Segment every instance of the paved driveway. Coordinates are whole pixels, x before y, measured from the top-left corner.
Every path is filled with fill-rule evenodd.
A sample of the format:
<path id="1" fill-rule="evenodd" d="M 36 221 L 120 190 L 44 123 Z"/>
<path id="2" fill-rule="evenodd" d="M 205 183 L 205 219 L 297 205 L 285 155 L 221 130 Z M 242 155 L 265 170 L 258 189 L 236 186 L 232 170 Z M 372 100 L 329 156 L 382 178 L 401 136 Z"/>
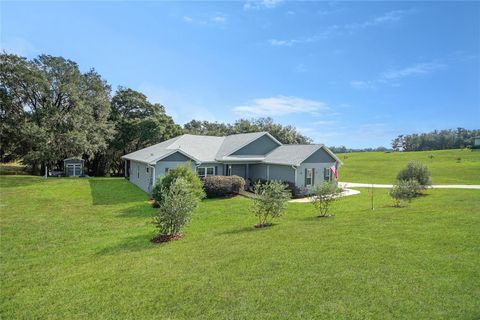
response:
<path id="1" fill-rule="evenodd" d="M 339 186 L 343 188 L 347 188 L 364 187 L 371 188 L 373 185 L 373 188 L 392 188 L 392 185 L 388 184 L 373 184 L 363 183 L 343 182 L 339 182 Z M 432 188 L 441 189 L 480 189 L 480 185 L 432 185 Z"/>

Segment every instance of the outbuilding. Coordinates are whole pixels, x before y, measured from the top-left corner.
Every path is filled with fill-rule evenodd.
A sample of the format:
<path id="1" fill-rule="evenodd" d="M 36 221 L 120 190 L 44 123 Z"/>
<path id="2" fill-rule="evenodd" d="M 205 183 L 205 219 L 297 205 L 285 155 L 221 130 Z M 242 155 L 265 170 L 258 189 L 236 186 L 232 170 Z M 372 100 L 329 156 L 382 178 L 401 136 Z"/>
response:
<path id="1" fill-rule="evenodd" d="M 63 160 L 64 164 L 64 175 L 67 177 L 79 177 L 84 175 L 84 160 L 80 158 L 71 157 L 73 158 L 68 158 Z"/>

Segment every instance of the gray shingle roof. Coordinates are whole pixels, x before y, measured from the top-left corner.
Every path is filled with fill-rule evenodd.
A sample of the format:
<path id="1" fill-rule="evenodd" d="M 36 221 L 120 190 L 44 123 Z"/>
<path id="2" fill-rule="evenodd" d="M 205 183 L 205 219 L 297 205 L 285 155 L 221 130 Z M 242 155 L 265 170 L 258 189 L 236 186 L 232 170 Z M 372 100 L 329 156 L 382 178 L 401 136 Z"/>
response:
<path id="1" fill-rule="evenodd" d="M 312 144 L 308 145 L 282 145 L 275 149 L 266 156 L 264 162 L 274 164 L 298 165 L 306 159 L 316 151 L 320 149 L 324 145 L 318 144 Z"/>
<path id="2" fill-rule="evenodd" d="M 220 159 L 231 154 L 240 148 L 257 139 L 267 133 L 265 132 L 256 132 L 252 133 L 238 134 L 226 136 L 224 142 L 220 148 L 216 156 L 217 159 Z"/>
<path id="3" fill-rule="evenodd" d="M 123 156 L 122 158 L 151 164 L 155 164 L 159 160 L 169 155 L 178 151 L 195 160 L 203 163 L 219 161 L 246 161 L 290 165 L 298 165 L 316 151 L 324 146 L 319 144 L 303 145 L 282 145 L 278 147 L 264 157 L 260 155 L 256 156 L 231 156 L 231 154 L 242 147 L 268 133 L 265 132 L 256 132 L 254 133 L 239 134 L 222 137 L 194 135 L 186 134 L 163 142 L 134 152 Z M 332 154 L 335 158 L 339 161 L 336 157 Z"/>

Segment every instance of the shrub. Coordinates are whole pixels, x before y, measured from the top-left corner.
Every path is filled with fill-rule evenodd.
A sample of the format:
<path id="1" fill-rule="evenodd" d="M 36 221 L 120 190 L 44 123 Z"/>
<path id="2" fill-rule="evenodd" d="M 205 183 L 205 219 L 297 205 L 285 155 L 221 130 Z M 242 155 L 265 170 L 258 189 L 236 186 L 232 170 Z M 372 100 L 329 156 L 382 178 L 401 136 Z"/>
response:
<path id="1" fill-rule="evenodd" d="M 204 193 L 202 182 L 196 174 L 191 168 L 190 162 L 186 164 L 172 169 L 171 169 L 164 175 L 158 177 L 156 181 L 155 185 L 152 191 L 152 196 L 159 204 L 162 200 L 163 194 L 163 190 L 168 190 L 170 186 L 176 179 L 180 178 L 184 179 L 187 183 L 187 187 L 191 190 L 196 197 L 201 199 L 205 197 L 205 191 Z"/>
<path id="2" fill-rule="evenodd" d="M 200 199 L 189 186 L 189 182 L 183 178 L 179 177 L 171 183 L 168 189 L 164 188 L 162 190 L 162 200 L 158 204 L 158 209 L 153 219 L 153 223 L 157 229 L 157 236 L 152 240 L 156 242 L 161 242 L 179 238 L 181 229 L 189 220 L 192 211 L 197 208 Z"/>
<path id="3" fill-rule="evenodd" d="M 203 184 L 206 195 L 210 198 L 217 197 L 223 197 L 232 195 L 237 194 L 244 189 L 245 185 L 245 181 L 242 177 L 233 175 L 235 176 L 208 176 L 204 178 Z"/>
<path id="4" fill-rule="evenodd" d="M 419 184 L 419 190 L 427 187 L 431 185 L 431 174 L 427 166 L 418 161 L 410 161 L 405 168 L 398 173 L 397 178 L 400 181 L 405 181 L 415 179 Z"/>
<path id="5" fill-rule="evenodd" d="M 319 213 L 319 217 L 325 217 L 329 216 L 328 212 L 332 204 L 336 201 L 343 190 L 334 183 L 330 182 L 323 182 L 325 183 L 318 184 L 313 188 L 313 192 L 312 203 Z"/>
<path id="6" fill-rule="evenodd" d="M 271 219 L 281 216 L 281 215 L 285 209 L 288 199 L 290 199 L 290 195 L 285 184 L 280 181 L 271 180 L 265 183 L 256 183 L 254 187 L 253 209 L 256 215 L 259 219 L 259 224 L 255 227 L 265 227 L 271 224 Z"/>
<path id="7" fill-rule="evenodd" d="M 413 198 L 417 196 L 418 191 L 421 187 L 417 180 L 413 179 L 408 180 L 400 180 L 398 184 L 394 186 L 389 192 L 389 195 L 393 198 L 395 207 L 400 207 L 403 202 L 410 202 Z"/>
<path id="8" fill-rule="evenodd" d="M 295 183 L 288 181 L 277 180 L 285 185 L 291 194 L 291 197 L 294 198 L 298 198 L 303 196 L 306 194 L 307 190 L 301 190 L 303 189 L 295 185 Z M 269 180 L 259 179 L 256 182 L 256 184 L 265 184 L 269 182 Z"/>

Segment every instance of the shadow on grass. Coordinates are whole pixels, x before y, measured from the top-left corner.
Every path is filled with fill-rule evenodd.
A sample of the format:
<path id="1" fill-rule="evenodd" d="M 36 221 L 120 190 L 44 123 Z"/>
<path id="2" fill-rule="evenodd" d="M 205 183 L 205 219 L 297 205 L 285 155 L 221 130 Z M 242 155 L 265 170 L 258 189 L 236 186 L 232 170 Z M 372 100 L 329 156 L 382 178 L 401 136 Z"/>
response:
<path id="1" fill-rule="evenodd" d="M 93 205 L 113 205 L 123 203 L 136 202 L 149 199 L 148 198 L 147 194 L 136 187 L 123 178 L 90 178 L 89 181 Z"/>
<path id="2" fill-rule="evenodd" d="M 150 241 L 154 235 L 151 234 L 143 234 L 135 236 L 129 237 L 123 239 L 118 243 L 108 247 L 104 248 L 95 254 L 100 256 L 109 255 L 113 255 L 119 253 L 132 252 L 136 252 L 150 249 L 154 248 L 158 246 L 158 244 L 154 244 Z"/>
<path id="3" fill-rule="evenodd" d="M 144 204 L 134 206 L 121 210 L 115 212 L 114 214 L 116 217 L 127 218 L 150 218 L 155 214 L 156 210 L 156 209 L 152 208 L 148 203 Z"/>
<path id="4" fill-rule="evenodd" d="M 255 228 L 253 225 L 237 229 L 229 230 L 222 232 L 218 233 L 221 235 L 238 234 L 250 232 L 255 231 L 261 232 L 263 230 L 267 230 L 272 228 L 276 226 L 276 224 L 271 224 L 270 226 L 261 228 Z"/>
<path id="5" fill-rule="evenodd" d="M 0 187 L 3 188 L 11 188 L 27 186 L 45 182 L 46 180 L 41 177 L 33 176 L 10 175 L 0 175 Z"/>

